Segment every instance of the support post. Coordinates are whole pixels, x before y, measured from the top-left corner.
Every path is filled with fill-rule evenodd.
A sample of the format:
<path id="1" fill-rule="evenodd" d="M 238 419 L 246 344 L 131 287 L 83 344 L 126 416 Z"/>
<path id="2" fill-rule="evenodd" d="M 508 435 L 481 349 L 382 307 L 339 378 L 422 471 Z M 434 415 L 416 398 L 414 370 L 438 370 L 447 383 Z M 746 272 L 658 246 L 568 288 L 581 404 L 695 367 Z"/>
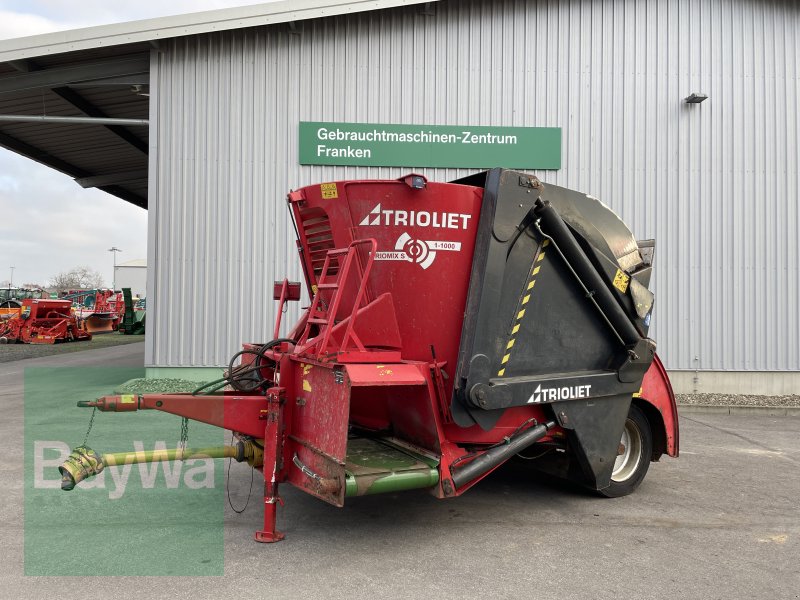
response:
<path id="1" fill-rule="evenodd" d="M 279 473 L 282 469 L 284 433 L 284 402 L 285 392 L 284 388 L 274 387 L 267 391 L 268 408 L 262 412 L 262 418 L 266 420 L 266 425 L 264 435 L 264 461 L 263 465 L 264 487 L 264 525 L 262 530 L 255 532 L 255 540 L 259 542 L 270 543 L 282 540 L 285 536 L 276 529 L 277 504 L 282 502 L 278 494 Z"/>

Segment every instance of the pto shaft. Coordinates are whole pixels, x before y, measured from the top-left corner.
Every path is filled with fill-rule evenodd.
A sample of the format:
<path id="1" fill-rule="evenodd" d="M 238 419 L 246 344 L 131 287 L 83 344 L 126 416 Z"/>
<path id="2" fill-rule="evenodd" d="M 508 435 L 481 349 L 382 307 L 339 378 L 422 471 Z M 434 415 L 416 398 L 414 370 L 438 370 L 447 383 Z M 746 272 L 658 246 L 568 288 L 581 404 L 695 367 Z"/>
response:
<path id="1" fill-rule="evenodd" d="M 182 449 L 178 448 L 157 450 L 110 453 L 104 454 L 100 457 L 106 466 L 118 466 L 132 464 L 210 458 L 237 458 L 239 452 L 237 446 L 226 446 L 191 449 L 191 448 Z"/>
<path id="2" fill-rule="evenodd" d="M 140 451 L 99 454 L 87 446 L 77 446 L 59 468 L 62 477 L 61 488 L 66 491 L 72 490 L 78 483 L 102 472 L 106 466 L 117 466 L 133 464 L 197 459 L 232 458 L 239 462 L 246 462 L 255 468 L 263 465 L 263 449 L 252 440 L 247 439 L 234 445 L 190 449 L 182 449 L 178 448 L 147 451 Z"/>

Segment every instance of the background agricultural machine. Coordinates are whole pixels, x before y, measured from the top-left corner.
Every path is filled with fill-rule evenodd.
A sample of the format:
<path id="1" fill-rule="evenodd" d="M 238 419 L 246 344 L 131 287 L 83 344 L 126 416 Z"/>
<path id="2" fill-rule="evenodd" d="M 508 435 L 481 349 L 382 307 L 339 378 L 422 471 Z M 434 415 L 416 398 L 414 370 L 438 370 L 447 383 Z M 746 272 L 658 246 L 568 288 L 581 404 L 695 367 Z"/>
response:
<path id="1" fill-rule="evenodd" d="M 642 482 L 651 460 L 678 455 L 678 419 L 670 384 L 648 334 L 654 302 L 649 288 L 654 243 L 637 241 L 612 210 L 590 196 L 543 183 L 525 173 L 496 169 L 450 183 L 433 183 L 416 174 L 392 181 L 345 181 L 305 187 L 287 196 L 311 302 L 288 334 L 279 338 L 283 303 L 301 298 L 299 284 L 277 284 L 278 318 L 271 342 L 246 345 L 232 360 L 225 378 L 191 394 L 108 396 L 78 405 L 115 412 L 155 409 L 233 430 L 238 442 L 224 447 L 101 455 L 84 445 L 76 448 L 60 469 L 65 491 L 110 465 L 205 456 L 244 460 L 264 474 L 264 523 L 255 540 L 271 543 L 284 537 L 275 527 L 279 485 L 286 482 L 333 505 L 342 506 L 346 497 L 426 487 L 439 499 L 459 496 L 517 453 L 538 457 L 529 463 L 611 497 L 629 494 Z"/>
<path id="2" fill-rule="evenodd" d="M 72 303 L 67 300 L 41 299 L 28 299 L 21 300 L 21 306 L 19 314 L 13 315 L 8 318 L 0 319 L 0 343 L 52 344 L 61 342 L 91 340 L 91 335 L 80 328 L 77 320 L 72 311 Z"/>
<path id="3" fill-rule="evenodd" d="M 131 288 L 122 288 L 122 293 L 124 305 L 124 310 L 122 319 L 119 324 L 118 330 L 125 335 L 142 335 L 145 333 L 146 321 L 146 312 L 143 299 L 132 297 Z"/>
<path id="4" fill-rule="evenodd" d="M 0 319 L 13 317 L 19 315 L 22 311 L 22 301 L 26 299 L 36 299 L 49 297 L 42 289 L 30 289 L 9 287 L 7 288 L 0 288 Z"/>
<path id="5" fill-rule="evenodd" d="M 81 327 L 87 332 L 92 334 L 103 333 L 109 333 L 117 330 L 125 312 L 125 308 L 122 293 L 107 289 L 94 289 L 90 290 L 77 290 L 71 291 L 62 298 L 74 302 L 74 309 Z"/>

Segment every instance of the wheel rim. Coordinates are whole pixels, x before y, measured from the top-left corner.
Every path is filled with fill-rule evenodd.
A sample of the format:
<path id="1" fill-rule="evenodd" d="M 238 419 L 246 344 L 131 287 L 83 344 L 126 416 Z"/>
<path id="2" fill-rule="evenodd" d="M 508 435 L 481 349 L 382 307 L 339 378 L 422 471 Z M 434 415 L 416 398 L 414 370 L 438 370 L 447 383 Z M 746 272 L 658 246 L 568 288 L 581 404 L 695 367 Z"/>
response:
<path id="1" fill-rule="evenodd" d="M 630 478 L 636 471 L 642 459 L 642 434 L 635 422 L 630 419 L 627 419 L 621 438 L 619 449 L 619 453 L 616 459 L 612 473 L 611 480 L 617 482 L 623 482 Z"/>

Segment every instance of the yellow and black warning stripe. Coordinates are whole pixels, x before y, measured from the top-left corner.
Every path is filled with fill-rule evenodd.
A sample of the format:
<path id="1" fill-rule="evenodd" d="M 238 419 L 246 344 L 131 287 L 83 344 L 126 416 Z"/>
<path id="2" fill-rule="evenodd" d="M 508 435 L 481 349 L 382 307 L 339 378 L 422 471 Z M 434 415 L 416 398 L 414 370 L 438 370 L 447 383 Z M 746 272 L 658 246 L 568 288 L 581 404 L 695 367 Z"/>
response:
<path id="1" fill-rule="evenodd" d="M 540 271 L 542 262 L 545 256 L 545 249 L 549 244 L 549 240 L 545 239 L 542 244 L 541 249 L 534 261 L 525 287 L 521 296 L 517 309 L 516 317 L 506 346 L 505 353 L 501 361 L 501 367 L 497 374 L 500 377 L 504 376 L 507 364 L 510 359 L 517 335 L 526 312 L 526 307 L 530 300 L 536 282 L 536 278 Z"/>

